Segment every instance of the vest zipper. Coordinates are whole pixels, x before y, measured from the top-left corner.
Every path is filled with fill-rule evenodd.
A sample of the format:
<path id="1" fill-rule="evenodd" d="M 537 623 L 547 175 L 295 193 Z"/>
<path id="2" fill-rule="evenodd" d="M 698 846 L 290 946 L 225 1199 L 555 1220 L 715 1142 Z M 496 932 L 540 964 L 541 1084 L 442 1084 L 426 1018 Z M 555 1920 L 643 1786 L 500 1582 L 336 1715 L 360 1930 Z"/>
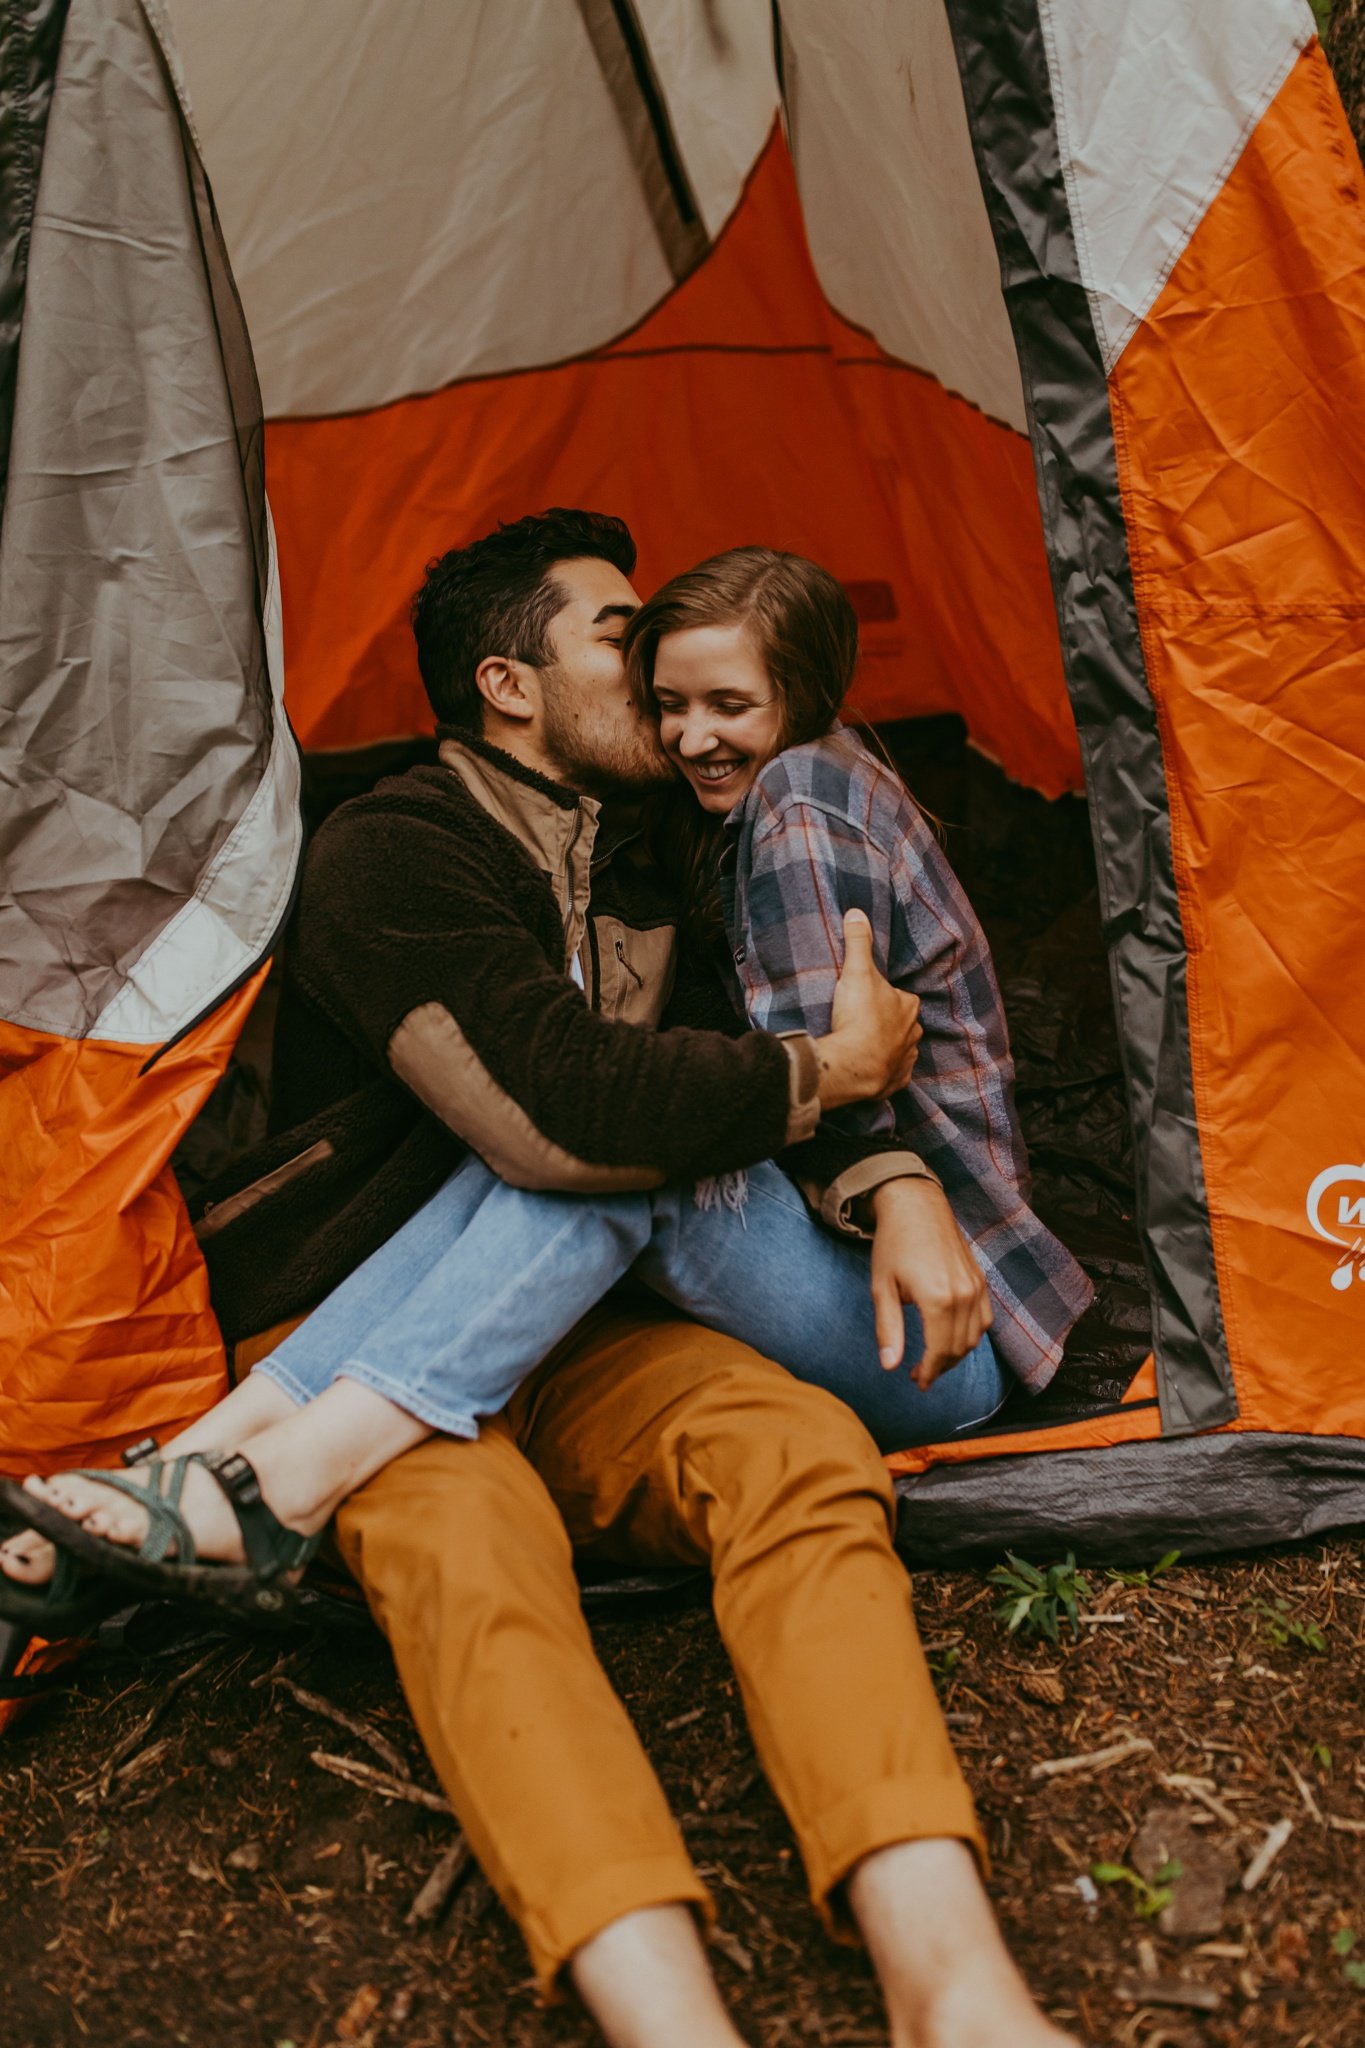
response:
<path id="1" fill-rule="evenodd" d="M 615 941 L 615 951 L 618 961 L 635 983 L 638 988 L 643 989 L 643 979 L 626 958 L 623 940 L 618 936 Z"/>

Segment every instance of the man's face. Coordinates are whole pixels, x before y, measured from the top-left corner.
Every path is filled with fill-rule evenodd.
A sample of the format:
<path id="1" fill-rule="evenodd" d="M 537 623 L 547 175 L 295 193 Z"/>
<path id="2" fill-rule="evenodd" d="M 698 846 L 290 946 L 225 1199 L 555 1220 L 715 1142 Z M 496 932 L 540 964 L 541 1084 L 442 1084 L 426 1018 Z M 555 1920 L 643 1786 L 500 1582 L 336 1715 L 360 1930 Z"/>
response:
<path id="1" fill-rule="evenodd" d="M 572 788 L 596 797 L 644 791 L 672 780 L 672 772 L 661 748 L 655 724 L 630 696 L 620 649 L 625 623 L 641 602 L 627 578 L 606 561 L 590 558 L 557 563 L 551 573 L 567 600 L 549 627 L 554 662 L 539 671 L 542 709 L 541 743 L 559 778 Z"/>

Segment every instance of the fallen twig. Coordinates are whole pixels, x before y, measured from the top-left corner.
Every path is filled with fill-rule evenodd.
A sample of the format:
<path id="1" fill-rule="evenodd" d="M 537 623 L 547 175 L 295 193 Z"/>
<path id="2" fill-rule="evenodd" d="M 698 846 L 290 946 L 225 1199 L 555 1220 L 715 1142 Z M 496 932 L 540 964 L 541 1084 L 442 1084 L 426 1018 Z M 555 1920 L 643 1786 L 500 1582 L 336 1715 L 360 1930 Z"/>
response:
<path id="1" fill-rule="evenodd" d="M 1324 1817 L 1311 1787 L 1291 1761 L 1286 1756 L 1282 1761 L 1296 1788 L 1311 1819 L 1321 1827 Z"/>
<path id="2" fill-rule="evenodd" d="M 712 1834 L 760 1833 L 760 1822 L 745 1816 L 723 1813 L 693 1813 L 682 1815 L 680 1823 L 683 1829 L 692 1829 Z"/>
<path id="3" fill-rule="evenodd" d="M 1184 1773 L 1163 1774 L 1160 1781 L 1163 1786 L 1194 1800 L 1229 1827 L 1239 1829 L 1244 1825 L 1227 1805 L 1210 1790 L 1206 1781 Z"/>
<path id="4" fill-rule="evenodd" d="M 1153 1752 L 1154 1745 L 1148 1738 L 1132 1737 L 1118 1743 L 1094 1751 L 1036 1763 L 1030 1767 L 1030 1777 L 1035 1780 L 1046 1779 L 1077 1772 L 1104 1770 L 1141 1754 Z"/>
<path id="5" fill-rule="evenodd" d="M 378 1770 L 358 1760 L 321 1751 L 311 1752 L 311 1760 L 315 1765 L 364 1789 L 371 1790 L 386 1798 L 397 1799 L 422 1806 L 429 1810 L 448 1815 L 453 1811 L 444 1797 L 418 1786 L 404 1776 Z"/>
<path id="6" fill-rule="evenodd" d="M 298 1662 L 310 1646 L 306 1644 L 292 1650 L 282 1653 L 270 1668 L 249 1681 L 248 1689 L 257 1690 L 275 1682 L 288 1667 Z"/>
<path id="7" fill-rule="evenodd" d="M 120 1769 L 140 1746 L 172 1701 L 216 1656 L 221 1645 L 216 1645 L 194 1664 L 171 1676 L 166 1682 L 159 1697 L 145 1715 L 114 1745 L 99 1770 L 94 1790 L 77 1796 L 107 1798 L 115 1776 L 120 1774 Z"/>
<path id="8" fill-rule="evenodd" d="M 417 1893 L 406 1917 L 408 1926 L 428 1925 L 438 1919 L 471 1865 L 472 1855 L 466 1839 L 460 1834 L 444 1853 Z"/>
<path id="9" fill-rule="evenodd" d="M 283 1688 L 302 1706 L 346 1730 L 375 1752 L 396 1776 L 406 1780 L 409 1775 L 408 1764 L 395 1747 L 368 1722 L 345 1711 L 323 1696 L 309 1691 L 281 1672 L 275 1674 L 275 1683 Z"/>
<path id="10" fill-rule="evenodd" d="M 1327 1826 L 1331 1829 L 1341 1832 L 1365 1835 L 1365 1820 L 1327 1814 L 1325 1818 Z"/>
<path id="11" fill-rule="evenodd" d="M 751 1953 L 736 1937 L 723 1928 L 714 1926 L 710 1934 L 710 1942 L 733 1966 L 747 1976 L 753 1974 L 754 1962 Z"/>
<path id="12" fill-rule="evenodd" d="M 1142 1977 L 1121 1978 L 1116 1988 L 1119 1998 L 1140 2005 L 1179 2008 L 1212 2013 L 1221 2005 L 1221 1993 L 1216 1987 L 1194 1983 L 1175 1977 Z"/>
<path id="13" fill-rule="evenodd" d="M 1292 1835 L 1294 1828 L 1293 1820 L 1285 1818 L 1274 1824 L 1268 1831 L 1260 1847 L 1244 1872 L 1241 1881 L 1243 1890 L 1249 1892 L 1259 1884 Z"/>

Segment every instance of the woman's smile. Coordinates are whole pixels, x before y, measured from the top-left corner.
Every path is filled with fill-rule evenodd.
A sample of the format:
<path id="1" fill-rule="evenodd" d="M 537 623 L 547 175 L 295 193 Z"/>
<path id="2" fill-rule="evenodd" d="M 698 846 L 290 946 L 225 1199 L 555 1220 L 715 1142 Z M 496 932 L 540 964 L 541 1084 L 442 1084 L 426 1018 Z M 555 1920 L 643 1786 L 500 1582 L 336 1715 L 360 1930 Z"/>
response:
<path id="1" fill-rule="evenodd" d="M 726 757 L 715 757 L 705 760 L 682 760 L 680 764 L 685 775 L 692 779 L 707 785 L 717 785 L 729 781 L 732 776 L 747 765 L 747 756 L 739 755 Z"/>

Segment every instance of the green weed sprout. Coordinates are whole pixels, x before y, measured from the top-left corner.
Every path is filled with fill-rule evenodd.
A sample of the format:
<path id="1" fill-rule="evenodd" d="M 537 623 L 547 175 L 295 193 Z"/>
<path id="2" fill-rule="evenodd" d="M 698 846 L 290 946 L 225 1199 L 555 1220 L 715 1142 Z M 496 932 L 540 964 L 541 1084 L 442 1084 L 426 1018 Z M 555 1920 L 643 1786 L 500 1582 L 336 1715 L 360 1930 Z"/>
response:
<path id="1" fill-rule="evenodd" d="M 1292 1645 L 1314 1654 L 1326 1654 L 1327 1644 L 1322 1629 L 1315 1620 L 1294 1615 L 1284 1597 L 1277 1597 L 1272 1603 L 1260 1599 L 1254 1603 L 1256 1611 L 1262 1616 L 1262 1631 L 1277 1648 L 1284 1649 Z"/>
<path id="2" fill-rule="evenodd" d="M 1110 1567 L 1105 1574 L 1111 1581 L 1133 1589 L 1146 1589 L 1174 1567 L 1182 1554 L 1177 1550 L 1172 1550 L 1162 1556 L 1152 1567 L 1140 1570 L 1125 1571 Z"/>
<path id="3" fill-rule="evenodd" d="M 1150 1883 L 1129 1867 L 1121 1863 L 1098 1862 L 1091 1865 L 1091 1875 L 1097 1883 L 1108 1885 L 1125 1885 L 1131 1890 L 1134 1911 L 1141 1919 L 1154 1919 L 1172 1903 L 1175 1882 L 1183 1875 L 1183 1867 L 1178 1861 L 1168 1861 L 1161 1866 Z"/>
<path id="4" fill-rule="evenodd" d="M 1092 1585 L 1077 1568 L 1074 1553 L 1068 1553 L 1066 1559 L 1043 1570 L 1008 1551 L 1006 1564 L 995 1567 L 988 1575 L 990 1583 L 1002 1589 L 1006 1596 L 996 1611 L 1011 1635 L 1042 1636 L 1056 1645 L 1060 1640 L 1060 1624 L 1063 1617 L 1069 1620 L 1073 1634 L 1079 1635 L 1079 1605 L 1092 1597 Z"/>
<path id="5" fill-rule="evenodd" d="M 1342 1927 L 1334 1934 L 1331 1945 L 1333 1953 L 1342 1960 L 1342 1973 L 1345 1980 L 1358 1990 L 1365 1990 L 1365 1962 L 1351 1958 L 1356 1942 L 1356 1936 L 1350 1928 Z"/>

